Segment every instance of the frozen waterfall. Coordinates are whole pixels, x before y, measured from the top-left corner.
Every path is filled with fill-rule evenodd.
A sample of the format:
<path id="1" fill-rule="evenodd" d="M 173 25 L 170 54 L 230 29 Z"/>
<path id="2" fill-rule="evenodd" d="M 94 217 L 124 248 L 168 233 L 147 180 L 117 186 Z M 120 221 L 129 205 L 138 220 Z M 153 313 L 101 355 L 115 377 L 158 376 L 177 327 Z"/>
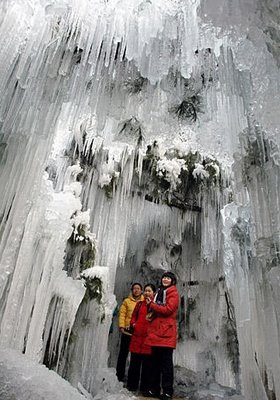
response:
<path id="1" fill-rule="evenodd" d="M 176 377 L 175 394 L 189 400 L 214 399 L 280 400 L 280 114 L 280 9 L 278 0 L 9 0 L 2 0 L 0 7 L 0 363 L 8 371 L 0 373 L 3 400 L 27 398 L 13 383 L 13 371 L 25 377 L 23 357 L 27 358 L 26 375 L 30 381 L 37 366 L 55 382 L 62 377 L 72 398 L 116 399 L 126 399 L 129 395 L 113 377 L 119 338 L 113 311 L 127 294 L 133 281 L 158 283 L 163 270 L 172 270 L 178 277 L 181 302 L 178 317 L 179 337 L 175 355 Z"/>

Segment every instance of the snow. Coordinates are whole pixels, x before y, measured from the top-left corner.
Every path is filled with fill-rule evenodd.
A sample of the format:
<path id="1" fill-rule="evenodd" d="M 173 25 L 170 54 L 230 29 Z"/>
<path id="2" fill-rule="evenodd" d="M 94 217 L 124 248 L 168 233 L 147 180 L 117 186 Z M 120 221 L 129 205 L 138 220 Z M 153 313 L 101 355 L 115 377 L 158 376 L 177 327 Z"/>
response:
<path id="1" fill-rule="evenodd" d="M 0 389 L 0 396 L 2 400 L 8 400 L 15 397 L 18 400 L 31 400 L 35 399 L 54 400 L 66 399 L 73 400 L 85 400 L 85 397 L 80 394 L 77 389 L 73 388 L 69 383 L 63 379 L 53 371 L 48 370 L 45 366 L 39 365 L 35 362 L 31 360 L 26 356 L 18 353 L 14 350 L 10 349 L 1 349 L 0 354 L 0 380 L 1 384 Z"/>
<path id="2" fill-rule="evenodd" d="M 171 189 L 176 189 L 177 185 L 181 182 L 179 178 L 179 176 L 181 172 L 181 170 L 187 170 L 187 166 L 185 164 L 185 160 L 181 159 L 177 159 L 175 158 L 171 160 L 169 160 L 165 157 L 164 157 L 157 162 L 156 170 L 159 176 L 164 177 L 170 183 L 171 187 Z"/>
<path id="3" fill-rule="evenodd" d="M 209 178 L 209 174 L 205 169 L 202 164 L 196 163 L 195 164 L 195 169 L 193 170 L 193 174 L 194 178 L 200 177 L 202 179 L 207 178 L 205 179 Z"/>
<path id="4" fill-rule="evenodd" d="M 13 398 L 20 400 L 36 400 L 40 399 L 45 400 L 102 400 L 127 400 L 136 398 L 129 394 L 116 379 L 115 374 L 113 375 L 112 371 L 108 370 L 103 374 L 103 385 L 102 389 L 98 395 L 93 398 L 80 383 L 77 390 L 52 370 L 48 370 L 44 365 L 39 365 L 26 356 L 8 348 L 0 350 L 0 394 L 1 400 L 9 400 Z M 112 390 L 118 391 L 118 394 L 112 393 Z"/>
<path id="5" fill-rule="evenodd" d="M 79 211 L 76 212 L 71 219 L 73 228 L 74 240 L 87 241 L 91 242 L 93 247 L 94 247 L 95 243 L 95 236 L 94 234 L 90 232 L 90 210 L 88 210 L 83 212 Z M 83 230 L 83 234 L 79 235 L 79 228 Z M 76 191 L 75 194 L 77 194 Z"/>

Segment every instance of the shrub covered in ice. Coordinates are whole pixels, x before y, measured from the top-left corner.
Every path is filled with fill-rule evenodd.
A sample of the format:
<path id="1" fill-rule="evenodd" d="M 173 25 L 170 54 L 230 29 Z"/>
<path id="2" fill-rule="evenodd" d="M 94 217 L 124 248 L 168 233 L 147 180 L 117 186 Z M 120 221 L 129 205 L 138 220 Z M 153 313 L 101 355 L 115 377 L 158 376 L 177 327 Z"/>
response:
<path id="1" fill-rule="evenodd" d="M 85 286 L 87 289 L 87 294 L 90 300 L 95 299 L 100 303 L 104 297 L 107 286 L 108 280 L 108 268 L 100 266 L 95 266 L 85 270 L 81 273 L 81 277 L 85 282 Z"/>
<path id="2" fill-rule="evenodd" d="M 112 198 L 114 189 L 114 187 L 118 179 L 120 174 L 119 172 L 114 170 L 110 170 L 106 167 L 105 170 L 103 168 L 103 172 L 100 176 L 98 182 L 99 187 L 105 190 L 105 195 L 106 193 L 107 198 Z"/>
<path id="3" fill-rule="evenodd" d="M 112 175 L 108 173 L 105 173 L 101 175 L 98 182 L 100 187 L 103 188 L 105 185 L 109 185 L 110 184 L 112 179 Z"/>
<path id="4" fill-rule="evenodd" d="M 202 179 L 207 178 L 205 179 L 209 178 L 209 174 L 205 169 L 203 165 L 199 163 L 195 163 L 195 170 L 194 168 L 192 175 L 193 173 L 194 178 L 198 178 L 198 177 Z"/>
<path id="5" fill-rule="evenodd" d="M 228 180 L 221 181 L 221 177 L 220 164 L 217 159 L 208 155 L 206 156 L 197 151 L 193 151 L 189 145 L 180 141 L 175 141 L 172 147 L 163 149 L 163 146 L 159 146 L 158 142 L 154 140 L 154 143 L 147 146 L 146 154 L 138 157 L 137 174 L 141 176 L 140 183 L 141 192 L 145 191 L 145 199 L 157 203 L 164 203 L 170 206 L 179 208 L 183 210 L 195 210 L 200 211 L 200 204 L 203 190 L 207 187 L 220 190 L 226 187 Z M 139 159 L 141 159 L 142 165 L 142 170 L 139 166 Z"/>
<path id="6" fill-rule="evenodd" d="M 82 211 L 78 211 L 73 215 L 72 220 L 73 232 L 72 236 L 73 242 L 80 241 L 90 242 L 94 248 L 95 240 L 95 236 L 94 234 L 90 232 L 90 226 L 89 222 L 90 218 L 90 210 L 88 210 L 83 212 Z"/>
<path id="7" fill-rule="evenodd" d="M 203 164 L 199 163 L 195 163 L 195 167 L 193 170 L 192 174 L 195 179 L 199 178 L 202 180 L 208 180 L 212 178 L 216 178 L 220 175 L 220 170 L 219 166 L 216 161 L 212 161 L 208 162 L 208 160 L 204 160 Z"/>
<path id="8" fill-rule="evenodd" d="M 176 188 L 179 183 L 181 183 L 181 181 L 179 177 L 182 170 L 187 170 L 187 168 L 185 160 L 176 158 L 172 159 L 167 159 L 165 156 L 164 158 L 157 161 L 156 170 L 159 177 L 164 177 L 164 179 L 170 183 L 170 188 L 172 189 Z"/>
<path id="9" fill-rule="evenodd" d="M 156 154 L 150 150 L 153 146 L 149 146 L 147 150 L 147 157 L 154 159 L 153 169 L 155 170 L 157 177 L 162 178 L 170 184 L 169 190 L 174 190 L 182 183 L 182 179 L 186 180 L 187 176 L 189 183 L 191 177 L 196 179 L 200 177 L 200 180 L 211 180 L 220 176 L 220 169 L 218 161 L 215 159 L 210 157 L 204 158 L 200 153 L 191 151 L 189 146 L 180 145 L 180 143 L 176 143 L 176 146 L 166 150 L 163 156 L 160 156 L 159 153 Z"/>

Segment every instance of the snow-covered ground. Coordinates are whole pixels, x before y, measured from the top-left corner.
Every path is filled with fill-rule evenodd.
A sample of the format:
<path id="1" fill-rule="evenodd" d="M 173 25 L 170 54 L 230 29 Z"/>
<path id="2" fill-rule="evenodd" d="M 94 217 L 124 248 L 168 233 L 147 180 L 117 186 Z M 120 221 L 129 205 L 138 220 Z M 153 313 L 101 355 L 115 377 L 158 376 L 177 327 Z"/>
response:
<path id="1" fill-rule="evenodd" d="M 79 391 L 53 371 L 49 370 L 44 365 L 39 365 L 35 362 L 31 360 L 26 356 L 11 349 L 0 349 L 0 399 L 5 400 L 93 400 L 93 398 L 83 387 L 79 385 Z M 133 398 L 115 379 L 115 387 L 116 393 L 114 394 L 107 392 L 111 388 L 105 383 L 108 379 L 109 369 L 107 372 L 107 379 L 104 377 L 104 388 L 94 398 L 94 400 L 108 399 L 109 400 L 125 400 Z M 114 380 L 114 376 L 110 376 L 110 381 L 112 386 Z"/>

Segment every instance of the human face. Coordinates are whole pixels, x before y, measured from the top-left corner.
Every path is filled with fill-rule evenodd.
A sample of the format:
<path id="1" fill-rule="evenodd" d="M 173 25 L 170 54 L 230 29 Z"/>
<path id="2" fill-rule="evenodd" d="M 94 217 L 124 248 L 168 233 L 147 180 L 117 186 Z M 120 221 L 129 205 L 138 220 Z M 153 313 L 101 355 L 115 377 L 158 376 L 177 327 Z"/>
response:
<path id="1" fill-rule="evenodd" d="M 141 296 L 142 292 L 142 290 L 140 286 L 138 285 L 134 285 L 132 291 L 132 296 L 137 299 L 138 298 Z"/>
<path id="2" fill-rule="evenodd" d="M 171 285 L 172 283 L 172 279 L 170 277 L 166 276 L 165 275 L 162 279 L 162 285 L 165 287 L 167 287 Z"/>
<path id="3" fill-rule="evenodd" d="M 154 293 L 154 292 L 150 286 L 147 286 L 144 291 L 144 295 L 145 299 L 148 298 L 153 299 Z"/>

